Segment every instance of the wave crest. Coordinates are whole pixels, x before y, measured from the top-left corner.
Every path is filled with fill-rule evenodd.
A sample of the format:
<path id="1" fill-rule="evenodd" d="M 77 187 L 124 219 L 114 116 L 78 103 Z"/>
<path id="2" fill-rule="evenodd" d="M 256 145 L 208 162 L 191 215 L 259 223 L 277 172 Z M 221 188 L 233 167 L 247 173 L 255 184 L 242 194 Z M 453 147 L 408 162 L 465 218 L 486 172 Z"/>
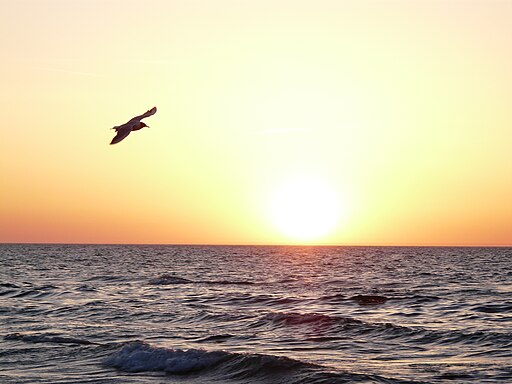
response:
<path id="1" fill-rule="evenodd" d="M 220 350 L 214 351 L 209 351 L 201 349 L 191 349 L 185 350 L 156 347 L 144 342 L 138 341 L 127 344 L 104 360 L 105 365 L 120 369 L 129 372 L 160 371 L 175 374 L 183 374 L 207 370 L 211 371 L 219 367 L 219 372 L 239 376 L 243 374 L 255 374 L 260 370 L 287 370 L 298 366 L 315 367 L 314 365 L 283 357 L 268 355 L 234 353 Z"/>
<path id="2" fill-rule="evenodd" d="M 307 313 L 285 312 L 273 312 L 275 313 L 270 313 L 264 316 L 259 322 L 266 323 L 270 322 L 282 326 L 289 326 L 306 325 L 310 324 L 330 326 L 336 325 L 355 324 L 363 324 L 363 322 L 349 317 L 335 316 L 331 316 L 326 314 L 316 313 Z"/>
<path id="3" fill-rule="evenodd" d="M 103 361 L 106 365 L 129 372 L 160 371 L 177 374 L 183 374 L 202 370 L 214 366 L 226 358 L 225 352 L 208 352 L 203 350 L 189 349 L 191 350 L 170 349 L 153 347 L 146 343 L 142 342 L 134 342 L 124 346 L 119 350 Z"/>
<path id="4" fill-rule="evenodd" d="M 32 343 L 46 343 L 69 344 L 76 344 L 85 345 L 96 344 L 92 342 L 84 339 L 74 338 L 75 337 L 59 336 L 60 335 L 50 333 L 46 334 L 31 334 L 15 333 L 4 336 L 4 340 L 19 341 L 27 342 Z"/>
<path id="5" fill-rule="evenodd" d="M 200 374 L 203 379 L 213 382 L 221 382 L 232 381 L 250 383 L 259 383 L 263 382 L 274 383 L 303 384 L 347 383 L 358 382 L 377 383 L 402 382 L 400 381 L 388 381 L 385 377 L 336 371 L 326 367 L 286 357 L 271 355 L 244 353 L 237 353 L 219 350 L 213 351 L 208 351 L 200 349 L 192 349 L 186 350 L 155 347 L 145 342 L 137 341 L 125 345 L 102 361 L 107 366 L 127 372 L 163 372 L 177 375 Z"/>
<path id="6" fill-rule="evenodd" d="M 164 274 L 160 276 L 149 280 L 149 284 L 154 285 L 163 285 L 182 284 L 187 284 L 192 282 L 190 280 L 176 276 L 167 274 Z"/>
<path id="7" fill-rule="evenodd" d="M 512 344 L 512 332 L 480 332 L 446 331 L 426 328 L 419 326 L 408 326 L 390 323 L 368 322 L 349 317 L 317 313 L 274 312 L 264 315 L 251 325 L 255 328 L 259 328 L 271 326 L 280 327 L 294 327 L 297 332 L 306 332 L 312 329 L 316 332 L 320 332 L 318 336 L 326 340 L 337 337 L 341 335 L 357 337 L 370 335 L 388 340 L 402 339 L 404 343 L 410 343 L 423 345 L 440 344 L 453 345 L 451 344 L 486 343 L 490 342 L 505 348 L 510 348 Z"/>

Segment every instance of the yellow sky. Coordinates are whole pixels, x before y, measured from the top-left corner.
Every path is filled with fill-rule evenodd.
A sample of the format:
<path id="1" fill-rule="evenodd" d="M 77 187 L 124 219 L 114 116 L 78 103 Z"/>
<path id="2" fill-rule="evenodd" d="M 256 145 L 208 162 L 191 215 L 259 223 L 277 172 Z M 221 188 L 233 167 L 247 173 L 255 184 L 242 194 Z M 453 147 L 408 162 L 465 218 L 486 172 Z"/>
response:
<path id="1" fill-rule="evenodd" d="M 301 190 L 327 190 L 322 209 L 337 211 L 336 221 L 327 232 L 308 241 L 326 244 L 466 245 L 512 245 L 512 1 L 278 1 L 207 0 L 101 1 L 0 0 L 0 103 L 2 114 L 0 133 L 0 242 L 198 243 L 215 244 L 270 244 L 307 241 L 288 234 L 278 220 L 299 221 L 315 208 L 286 184 Z M 135 132 L 114 147 L 108 145 L 114 133 L 109 129 L 156 105 L 159 112 L 144 121 L 151 127 Z M 283 194 L 299 204 L 276 220 L 276 204 Z M 320 216 L 316 228 L 331 219 Z"/>

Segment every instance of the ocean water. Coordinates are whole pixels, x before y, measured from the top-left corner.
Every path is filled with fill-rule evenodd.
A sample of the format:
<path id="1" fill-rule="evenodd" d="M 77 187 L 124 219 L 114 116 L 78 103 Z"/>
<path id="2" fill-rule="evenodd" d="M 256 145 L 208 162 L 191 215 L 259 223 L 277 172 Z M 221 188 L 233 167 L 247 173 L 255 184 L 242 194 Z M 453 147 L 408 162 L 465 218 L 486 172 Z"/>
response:
<path id="1" fill-rule="evenodd" d="M 512 248 L 344 247 L 177 246 L 87 245 L 5 245 L 0 245 L 0 383 L 384 383 L 512 383 Z"/>

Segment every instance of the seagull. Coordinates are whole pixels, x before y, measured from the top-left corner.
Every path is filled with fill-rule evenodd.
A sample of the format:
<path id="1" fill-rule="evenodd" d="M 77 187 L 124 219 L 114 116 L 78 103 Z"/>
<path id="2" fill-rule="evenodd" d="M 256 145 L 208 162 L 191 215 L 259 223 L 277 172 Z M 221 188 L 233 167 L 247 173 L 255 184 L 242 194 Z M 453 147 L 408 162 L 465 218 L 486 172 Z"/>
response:
<path id="1" fill-rule="evenodd" d="M 115 144 L 121 141 L 128 136 L 130 132 L 142 129 L 144 127 L 149 127 L 145 123 L 141 122 L 141 120 L 152 115 L 156 113 L 157 109 L 158 108 L 154 107 L 141 115 L 134 117 L 126 123 L 118 126 L 113 127 L 117 133 L 117 134 L 112 140 L 110 144 Z"/>

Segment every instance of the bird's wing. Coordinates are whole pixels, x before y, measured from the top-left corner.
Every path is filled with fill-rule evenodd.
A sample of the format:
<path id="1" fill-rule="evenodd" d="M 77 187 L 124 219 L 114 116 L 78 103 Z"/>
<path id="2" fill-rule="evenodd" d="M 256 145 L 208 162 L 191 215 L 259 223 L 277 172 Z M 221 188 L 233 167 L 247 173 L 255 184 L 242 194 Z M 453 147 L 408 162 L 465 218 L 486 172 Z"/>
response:
<path id="1" fill-rule="evenodd" d="M 143 119 L 152 115 L 156 113 L 157 109 L 158 108 L 154 107 L 153 108 L 149 110 L 143 114 L 135 117 L 130 120 L 129 122 L 133 122 L 137 121 L 138 122 Z"/>
<path id="2" fill-rule="evenodd" d="M 126 124 L 125 125 L 117 128 L 117 134 L 112 140 L 110 144 L 115 144 L 121 141 L 129 135 L 132 130 L 132 125 Z"/>

